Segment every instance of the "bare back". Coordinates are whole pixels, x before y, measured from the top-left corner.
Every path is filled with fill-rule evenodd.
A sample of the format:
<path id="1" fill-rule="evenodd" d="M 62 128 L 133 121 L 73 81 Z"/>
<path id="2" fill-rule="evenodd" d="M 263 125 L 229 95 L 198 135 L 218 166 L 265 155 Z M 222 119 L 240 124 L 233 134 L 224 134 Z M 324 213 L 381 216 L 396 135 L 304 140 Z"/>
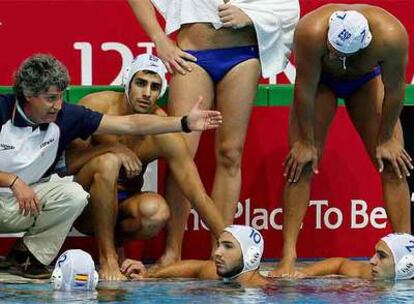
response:
<path id="1" fill-rule="evenodd" d="M 321 69 L 338 78 L 351 79 L 367 73 L 373 70 L 377 65 L 381 65 L 385 62 L 392 61 L 405 60 L 400 56 L 405 54 L 408 43 L 408 37 L 405 29 L 399 21 L 392 15 L 381 8 L 368 5 L 357 4 L 353 5 L 343 4 L 328 4 L 306 15 L 299 22 L 295 34 L 294 45 L 295 43 L 295 58 L 299 56 L 306 57 L 307 65 L 314 66 L 317 61 L 321 62 Z M 354 10 L 360 12 L 367 18 L 373 38 L 371 44 L 365 49 L 352 56 L 347 59 L 347 68 L 345 71 L 342 66 L 342 61 L 337 58 L 333 60 L 328 58 L 327 53 L 327 35 L 329 18 L 332 13 L 339 10 L 341 11 L 348 10 Z"/>

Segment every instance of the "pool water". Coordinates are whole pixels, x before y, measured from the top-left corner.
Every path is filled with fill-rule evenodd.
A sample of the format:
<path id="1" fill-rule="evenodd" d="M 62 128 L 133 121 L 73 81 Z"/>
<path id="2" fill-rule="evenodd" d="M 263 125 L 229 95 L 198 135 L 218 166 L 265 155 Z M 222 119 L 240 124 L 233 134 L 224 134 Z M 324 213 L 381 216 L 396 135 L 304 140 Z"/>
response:
<path id="1" fill-rule="evenodd" d="M 220 281 L 181 280 L 170 280 L 130 282 L 101 282 L 95 292 L 63 292 L 53 291 L 50 284 L 10 284 L 0 283 L 0 303 L 140 303 L 213 303 L 217 304 L 226 303 L 371 303 L 414 303 L 414 281 L 389 282 L 369 281 L 357 279 L 332 278 L 296 280 L 278 279 L 265 288 L 244 288 L 234 283 L 227 284 Z"/>

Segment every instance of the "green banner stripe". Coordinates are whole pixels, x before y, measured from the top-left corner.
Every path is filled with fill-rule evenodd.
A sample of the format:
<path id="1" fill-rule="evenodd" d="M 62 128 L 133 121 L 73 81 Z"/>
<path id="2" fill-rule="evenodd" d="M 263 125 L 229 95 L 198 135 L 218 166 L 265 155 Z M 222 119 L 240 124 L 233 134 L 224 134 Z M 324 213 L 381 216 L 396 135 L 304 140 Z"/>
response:
<path id="1" fill-rule="evenodd" d="M 293 85 L 259 85 L 254 104 L 256 106 L 288 106 L 291 104 L 293 97 Z M 106 90 L 123 91 L 123 86 L 71 86 L 66 90 L 65 99 L 71 103 L 76 103 L 83 97 L 88 94 Z M 405 105 L 414 105 L 414 85 L 407 85 L 405 100 Z M 0 86 L 0 93 L 8 93 L 12 92 L 12 87 L 8 86 Z M 168 98 L 168 91 L 159 102 L 160 105 L 165 105 Z M 339 103 L 343 105 L 343 100 L 339 99 Z"/>

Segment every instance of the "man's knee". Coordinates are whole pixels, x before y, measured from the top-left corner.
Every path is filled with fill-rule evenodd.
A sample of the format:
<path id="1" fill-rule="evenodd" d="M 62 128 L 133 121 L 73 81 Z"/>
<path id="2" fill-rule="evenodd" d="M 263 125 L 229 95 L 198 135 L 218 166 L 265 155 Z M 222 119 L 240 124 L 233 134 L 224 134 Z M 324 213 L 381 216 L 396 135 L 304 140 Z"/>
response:
<path id="1" fill-rule="evenodd" d="M 105 184 L 113 185 L 118 178 L 120 168 L 122 164 L 119 158 L 115 154 L 111 153 L 107 153 L 99 156 L 93 159 L 93 160 L 90 164 L 90 169 L 93 173 L 93 181 L 96 182 L 107 183 Z"/>
<path id="2" fill-rule="evenodd" d="M 139 206 L 139 211 L 142 222 L 147 222 L 154 226 L 164 226 L 170 216 L 170 212 L 167 203 L 163 197 L 158 194 L 154 193 L 144 193 L 143 200 Z"/>
<path id="3" fill-rule="evenodd" d="M 381 174 L 382 179 L 386 181 L 391 182 L 395 184 L 405 183 L 406 182 L 406 178 L 403 171 L 401 169 L 402 178 L 399 178 L 392 165 L 388 162 L 384 162 L 384 169 L 382 173 Z"/>
<path id="4" fill-rule="evenodd" d="M 124 202 L 120 209 L 120 216 L 124 218 L 119 224 L 120 232 L 126 234 L 129 238 L 146 239 L 153 237 L 164 227 L 170 215 L 169 208 L 163 197 L 155 193 L 141 193 L 134 201 Z"/>
<path id="5" fill-rule="evenodd" d="M 293 183 L 287 183 L 287 185 L 291 185 L 294 186 L 300 184 L 310 184 L 312 180 L 313 176 L 312 164 L 310 163 L 308 163 L 303 166 L 302 171 L 299 178 L 297 182 Z M 286 179 L 288 178 L 287 176 Z"/>
<path id="6" fill-rule="evenodd" d="M 240 168 L 241 164 L 242 150 L 242 146 L 232 145 L 228 145 L 224 144 L 219 147 L 217 155 L 217 161 L 219 165 L 230 171 L 232 175 L 238 174 L 237 173 Z"/>
<path id="7" fill-rule="evenodd" d="M 62 195 L 64 195 L 64 200 L 68 202 L 66 205 L 66 207 L 69 213 L 78 214 L 80 214 L 86 206 L 88 202 L 89 194 L 83 189 L 81 185 L 75 182 L 71 182 L 66 185 L 65 186 L 62 191 Z"/>

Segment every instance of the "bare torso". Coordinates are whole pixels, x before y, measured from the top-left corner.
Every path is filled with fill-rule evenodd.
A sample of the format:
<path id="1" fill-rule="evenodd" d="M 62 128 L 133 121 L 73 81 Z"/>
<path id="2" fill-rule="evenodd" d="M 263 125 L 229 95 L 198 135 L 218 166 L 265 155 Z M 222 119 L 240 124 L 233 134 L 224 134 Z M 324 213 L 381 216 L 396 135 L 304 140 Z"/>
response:
<path id="1" fill-rule="evenodd" d="M 193 24 L 182 25 L 177 36 L 177 42 L 179 47 L 185 50 L 197 50 L 212 49 L 234 47 L 252 45 L 257 45 L 256 33 L 252 26 L 248 26 L 244 28 L 235 30 L 236 29 L 223 28 L 216 30 L 211 24 L 205 23 L 195 23 Z"/>
<path id="2" fill-rule="evenodd" d="M 310 36 L 306 39 L 312 39 L 319 42 L 321 46 L 321 52 L 322 70 L 332 75 L 337 78 L 348 79 L 352 79 L 365 74 L 371 71 L 385 59 L 387 55 L 387 48 L 388 38 L 395 39 L 398 37 L 388 37 L 391 35 L 395 36 L 396 33 L 405 31 L 400 22 L 391 14 L 380 8 L 368 5 L 357 5 L 329 4 L 309 14 L 303 22 L 311 24 L 313 29 L 309 29 Z M 343 68 L 343 61 L 339 58 L 330 58 L 326 47 L 328 23 L 329 18 L 332 13 L 339 10 L 355 10 L 361 12 L 368 20 L 373 37 L 371 44 L 365 49 L 346 59 L 346 69 Z"/>
<path id="3" fill-rule="evenodd" d="M 138 136 L 122 135 L 106 135 L 94 135 L 91 140 L 92 145 L 105 144 L 110 145 L 116 143 L 120 143 L 126 146 L 136 154 L 142 163 L 142 171 L 138 176 L 128 179 L 124 177 L 123 171 L 121 168 L 119 184 L 119 190 L 126 190 L 131 192 L 135 192 L 141 188 L 143 184 L 143 175 L 145 172 L 147 164 L 159 157 L 159 151 L 153 141 L 154 135 L 145 135 Z M 95 110 L 108 115 L 129 115 L 134 114 L 128 106 L 127 102 L 124 99 L 124 93 L 109 91 L 94 93 L 85 105 L 91 107 Z M 156 105 L 153 113 L 157 115 L 165 115 L 165 112 Z"/>
<path id="4" fill-rule="evenodd" d="M 136 153 L 143 163 L 148 163 L 154 160 L 157 156 L 155 152 L 145 148 L 144 142 L 151 141 L 152 136 L 150 135 L 133 136 L 127 135 L 106 135 L 94 135 L 92 140 L 93 144 L 108 144 L 117 142 L 123 144 Z M 117 92 L 108 91 L 104 92 L 96 93 L 95 98 L 99 100 L 99 102 L 105 105 L 100 109 L 94 109 L 108 115 L 129 115 L 134 114 L 130 109 L 124 99 L 124 94 Z M 165 112 L 157 106 L 155 106 L 153 114 L 160 115 L 165 115 Z"/>

